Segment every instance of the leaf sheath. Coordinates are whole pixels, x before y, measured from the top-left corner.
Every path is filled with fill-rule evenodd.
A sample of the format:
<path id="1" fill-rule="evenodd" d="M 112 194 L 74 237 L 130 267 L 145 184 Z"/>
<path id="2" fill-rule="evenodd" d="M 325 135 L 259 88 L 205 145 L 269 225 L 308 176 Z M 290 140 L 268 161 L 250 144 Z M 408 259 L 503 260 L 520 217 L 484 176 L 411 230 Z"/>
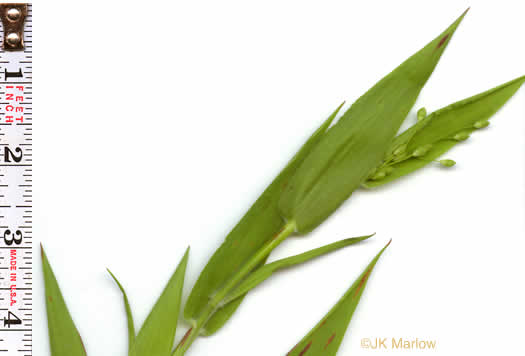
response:
<path id="1" fill-rule="evenodd" d="M 277 206 L 281 191 L 295 172 L 297 167 L 317 144 L 336 116 L 342 106 L 342 103 L 312 135 L 287 165 L 263 193 L 228 235 L 223 243 L 210 259 L 197 280 L 185 305 L 184 314 L 185 319 L 194 324 L 208 304 L 210 298 L 259 250 L 271 239 L 276 235 L 283 226 L 284 222 L 278 211 Z M 213 334 L 226 323 L 242 301 L 243 296 L 218 311 L 208 320 L 202 331 L 206 335 Z"/>

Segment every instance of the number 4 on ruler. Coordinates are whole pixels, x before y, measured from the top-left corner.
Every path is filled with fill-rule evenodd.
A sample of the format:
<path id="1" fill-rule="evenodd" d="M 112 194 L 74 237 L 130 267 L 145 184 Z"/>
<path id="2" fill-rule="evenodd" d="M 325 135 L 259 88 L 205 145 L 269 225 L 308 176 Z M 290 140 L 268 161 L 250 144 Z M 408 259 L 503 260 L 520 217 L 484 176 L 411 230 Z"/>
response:
<path id="1" fill-rule="evenodd" d="M 14 314 L 10 311 L 8 311 L 8 315 L 7 318 L 4 318 L 4 326 L 6 326 L 10 329 L 11 325 L 18 325 L 22 324 L 22 321 Z M 12 319 L 13 318 L 15 319 Z"/>

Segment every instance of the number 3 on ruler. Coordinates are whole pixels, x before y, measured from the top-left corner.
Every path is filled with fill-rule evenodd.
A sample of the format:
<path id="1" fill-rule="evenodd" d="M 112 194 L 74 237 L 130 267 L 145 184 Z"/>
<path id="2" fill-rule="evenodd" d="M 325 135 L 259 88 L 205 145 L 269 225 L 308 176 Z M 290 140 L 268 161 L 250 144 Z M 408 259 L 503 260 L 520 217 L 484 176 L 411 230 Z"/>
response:
<path id="1" fill-rule="evenodd" d="M 23 236 L 21 231 L 20 230 L 16 230 L 14 234 L 8 229 L 3 233 L 3 238 L 5 242 L 5 244 L 9 246 L 14 243 L 17 245 L 21 245 Z"/>

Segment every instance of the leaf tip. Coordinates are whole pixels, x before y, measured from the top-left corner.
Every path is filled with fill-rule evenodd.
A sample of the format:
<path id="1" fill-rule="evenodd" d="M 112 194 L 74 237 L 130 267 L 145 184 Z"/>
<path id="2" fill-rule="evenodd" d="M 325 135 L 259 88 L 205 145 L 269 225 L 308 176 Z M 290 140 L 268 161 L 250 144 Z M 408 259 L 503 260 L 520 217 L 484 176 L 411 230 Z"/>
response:
<path id="1" fill-rule="evenodd" d="M 374 233 L 367 235 L 361 237 L 360 240 L 361 241 L 367 240 L 368 239 L 376 235 L 375 231 Z"/>
<path id="2" fill-rule="evenodd" d="M 122 292 L 123 289 L 120 283 L 116 277 L 111 271 L 109 268 L 106 268 L 107 271 L 113 280 L 113 283 L 114 281 Z"/>
<path id="3" fill-rule="evenodd" d="M 457 28 L 460 24 L 470 9 L 470 7 L 466 10 L 465 10 L 459 18 L 441 35 L 437 45 L 435 51 L 440 50 L 438 49 L 444 50 L 450 40 L 452 36 L 455 32 Z"/>
<path id="4" fill-rule="evenodd" d="M 376 257 L 378 260 L 379 258 L 387 248 L 388 248 L 392 241 L 392 239 L 390 239 L 386 245 L 382 248 Z"/>
<path id="5" fill-rule="evenodd" d="M 118 288 L 120 289 L 123 294 L 125 294 L 124 288 L 123 287 L 120 283 L 116 276 L 108 269 L 110 268 L 106 268 L 107 271 L 111 277 L 114 283 L 116 283 Z"/>
<path id="6" fill-rule="evenodd" d="M 346 101 L 343 101 L 329 117 L 323 124 L 321 127 L 322 127 L 322 131 L 325 132 L 331 124 L 336 117 L 343 106 L 345 105 Z"/>
<path id="7" fill-rule="evenodd" d="M 385 249 L 391 244 L 392 240 L 391 238 L 388 243 L 387 243 L 383 249 Z"/>
<path id="8" fill-rule="evenodd" d="M 190 250 L 190 246 L 188 246 L 185 252 L 182 260 L 185 266 L 186 266 L 189 256 Z"/>
<path id="9" fill-rule="evenodd" d="M 471 7 L 469 6 L 462 14 L 458 19 L 456 22 L 459 24 L 467 14 L 470 11 Z"/>
<path id="10" fill-rule="evenodd" d="M 435 46 L 435 51 L 442 50 L 444 50 L 450 40 L 452 36 L 455 32 L 457 28 L 464 18 L 468 12 L 470 8 L 470 6 L 445 32 L 441 35 L 436 47 Z"/>

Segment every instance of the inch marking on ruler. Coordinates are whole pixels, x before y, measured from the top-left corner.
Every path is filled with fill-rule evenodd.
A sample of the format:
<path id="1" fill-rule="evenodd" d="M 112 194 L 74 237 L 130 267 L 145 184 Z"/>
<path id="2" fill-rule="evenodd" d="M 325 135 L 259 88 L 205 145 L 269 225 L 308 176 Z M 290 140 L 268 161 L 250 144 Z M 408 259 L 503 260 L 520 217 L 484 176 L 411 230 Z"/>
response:
<path id="1" fill-rule="evenodd" d="M 2 23 L 0 34 L 2 45 L 0 52 L 0 356 L 32 356 L 32 317 L 33 311 L 32 276 L 33 251 L 32 246 L 33 215 L 32 150 L 32 6 L 28 4 L 0 4 L 0 16 Z"/>

